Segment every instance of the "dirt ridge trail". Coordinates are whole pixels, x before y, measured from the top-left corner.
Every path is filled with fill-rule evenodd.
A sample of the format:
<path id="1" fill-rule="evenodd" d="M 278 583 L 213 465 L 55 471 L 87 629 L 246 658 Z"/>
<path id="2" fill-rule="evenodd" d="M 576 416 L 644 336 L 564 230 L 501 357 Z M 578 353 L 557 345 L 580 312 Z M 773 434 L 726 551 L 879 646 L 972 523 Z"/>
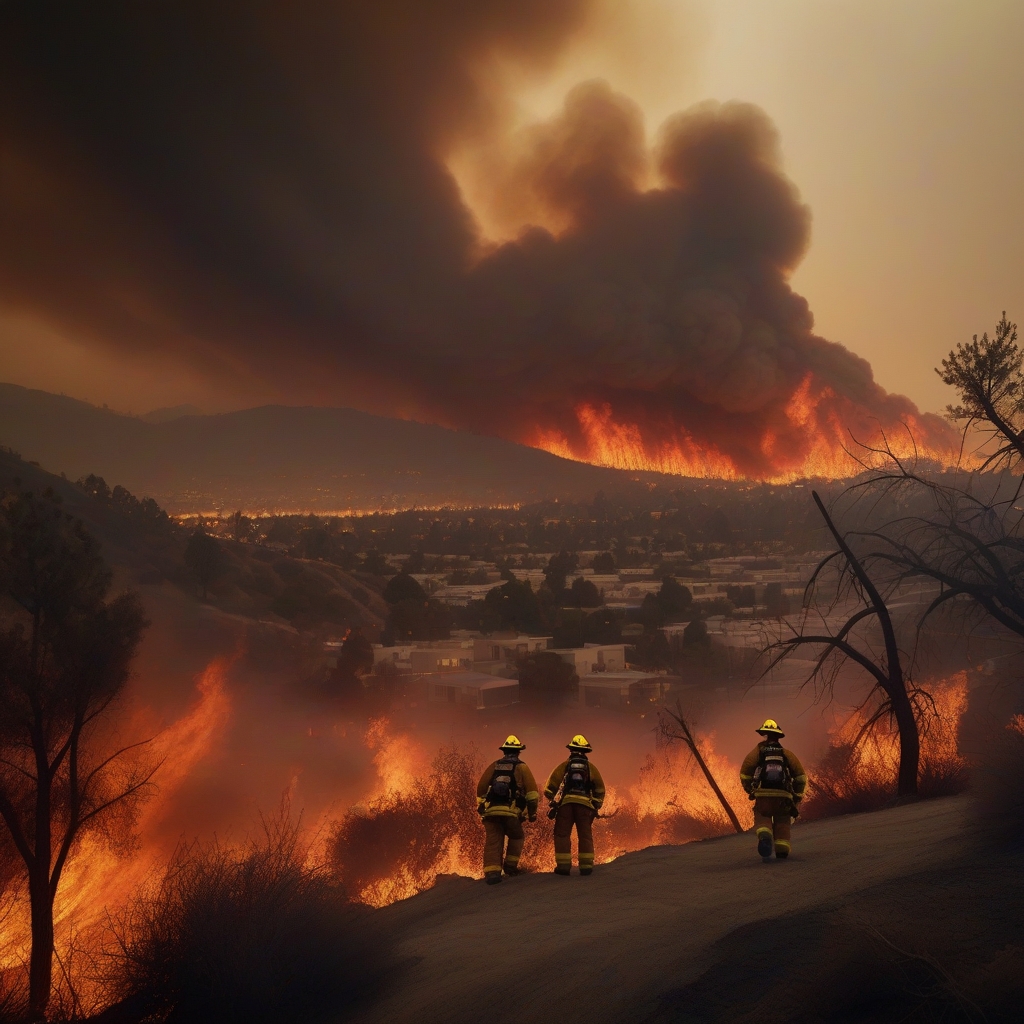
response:
<path id="1" fill-rule="evenodd" d="M 648 848 L 598 867 L 591 878 L 526 875 L 489 888 L 482 881 L 443 879 L 434 889 L 380 911 L 385 924 L 396 929 L 403 966 L 382 999 L 356 1018 L 361 1024 L 414 1021 L 418 1024 L 476 1022 L 496 1014 L 528 1024 L 585 1018 L 589 1023 L 643 1020 L 657 1007 L 660 993 L 695 980 L 708 964 L 709 948 L 727 934 L 747 924 L 834 903 L 877 884 L 942 866 L 965 854 L 969 846 L 968 797 L 953 797 L 796 825 L 791 860 L 764 864 L 756 855 L 751 832 L 684 845 Z"/>

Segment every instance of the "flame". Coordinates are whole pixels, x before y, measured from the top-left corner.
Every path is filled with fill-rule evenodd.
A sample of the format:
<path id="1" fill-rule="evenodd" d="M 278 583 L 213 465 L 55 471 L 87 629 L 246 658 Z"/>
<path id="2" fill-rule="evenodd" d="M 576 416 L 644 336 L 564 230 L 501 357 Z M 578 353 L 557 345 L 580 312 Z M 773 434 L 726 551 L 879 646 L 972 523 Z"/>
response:
<path id="1" fill-rule="evenodd" d="M 364 742 L 373 751 L 378 775 L 371 798 L 351 810 L 336 829 L 333 858 L 341 876 L 363 902 L 378 908 L 430 888 L 442 874 L 456 874 L 471 878 L 482 878 L 483 831 L 475 809 L 476 784 L 484 766 L 475 751 L 446 746 L 429 764 L 422 750 L 405 736 L 392 734 L 387 719 L 376 719 L 368 728 Z M 659 843 L 682 842 L 731 831 L 729 820 L 688 751 L 672 744 L 651 755 L 642 767 L 638 782 L 622 793 L 622 788 L 609 784 L 601 818 L 596 824 L 599 862 L 604 863 L 624 853 Z M 751 824 L 751 813 L 738 779 L 738 765 L 714 750 L 713 735 L 702 739 L 702 753 L 738 815 Z M 525 826 L 526 840 L 520 865 L 526 871 L 549 871 L 555 866 L 551 830 L 542 806 L 537 824 Z"/>
<path id="2" fill-rule="evenodd" d="M 647 409 L 631 413 L 615 408 L 612 402 L 580 401 L 574 408 L 576 425 L 571 431 L 539 426 L 525 443 L 567 459 L 632 471 L 646 471 L 703 478 L 737 479 L 752 478 L 780 484 L 806 478 L 846 478 L 865 468 L 851 453 L 861 444 L 874 446 L 884 442 L 901 459 L 919 456 L 951 464 L 956 454 L 949 429 L 934 417 L 924 417 L 903 411 L 884 420 L 820 383 L 810 371 L 804 375 L 780 413 L 768 422 L 755 423 L 736 417 L 722 424 L 723 443 L 696 439 L 670 410 L 664 416 Z M 749 436 L 737 437 L 737 430 L 748 432 Z"/>
<path id="3" fill-rule="evenodd" d="M 377 785 L 364 801 L 369 805 L 392 799 L 397 795 L 411 792 L 417 783 L 417 769 L 427 761 L 424 750 L 406 734 L 391 734 L 389 720 L 385 717 L 370 720 L 364 739 L 365 745 L 375 752 L 373 761 L 377 774 Z"/>
<path id="4" fill-rule="evenodd" d="M 83 945 L 83 936 L 105 924 L 108 911 L 117 908 L 164 865 L 171 850 L 152 838 L 177 790 L 210 749 L 228 721 L 232 704 L 225 688 L 227 672 L 234 658 L 219 658 L 210 663 L 197 680 L 198 699 L 183 717 L 155 737 L 143 756 L 159 766 L 153 778 L 157 791 L 142 805 L 134 827 L 141 840 L 127 851 L 114 849 L 102 833 L 87 833 L 78 843 L 64 871 L 54 904 L 54 919 L 57 949 Z M 6 931 L 0 934 L 1 970 L 27 962 L 30 945 L 27 899 L 20 899 L 15 912 L 5 920 Z M 76 997 L 90 1008 L 102 997 L 83 978 L 76 979 Z"/>
<path id="5" fill-rule="evenodd" d="M 832 732 L 829 750 L 810 776 L 808 811 L 812 817 L 849 810 L 863 810 L 886 804 L 895 791 L 900 759 L 899 737 L 895 728 L 877 727 L 864 735 L 868 716 L 866 711 L 858 711 Z M 956 791 L 963 787 L 969 765 L 959 749 L 959 727 L 968 703 L 968 675 L 961 672 L 932 686 L 929 701 L 923 701 L 919 709 L 920 735 L 919 786 L 922 795 Z"/>

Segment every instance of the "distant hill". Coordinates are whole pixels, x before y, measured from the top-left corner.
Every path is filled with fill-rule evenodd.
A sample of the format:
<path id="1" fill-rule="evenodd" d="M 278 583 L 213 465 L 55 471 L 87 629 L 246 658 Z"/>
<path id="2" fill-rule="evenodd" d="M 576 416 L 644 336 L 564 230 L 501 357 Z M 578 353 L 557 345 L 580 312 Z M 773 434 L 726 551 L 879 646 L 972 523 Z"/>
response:
<path id="1" fill-rule="evenodd" d="M 500 439 L 367 414 L 349 409 L 270 406 L 217 415 L 148 416 L 148 420 L 99 408 L 72 398 L 0 383 L 0 444 L 72 480 L 93 472 L 142 496 L 150 496 L 171 513 L 219 509 L 255 511 L 343 511 L 450 505 L 494 505 L 592 497 L 600 489 L 610 494 L 638 486 L 639 475 L 560 459 L 547 453 Z M 644 473 L 643 482 L 679 479 Z"/>
<path id="2" fill-rule="evenodd" d="M 144 421 L 150 423 L 164 423 L 187 416 L 203 415 L 202 409 L 190 404 L 182 404 L 171 407 L 162 407 L 151 411 L 139 417 Z"/>

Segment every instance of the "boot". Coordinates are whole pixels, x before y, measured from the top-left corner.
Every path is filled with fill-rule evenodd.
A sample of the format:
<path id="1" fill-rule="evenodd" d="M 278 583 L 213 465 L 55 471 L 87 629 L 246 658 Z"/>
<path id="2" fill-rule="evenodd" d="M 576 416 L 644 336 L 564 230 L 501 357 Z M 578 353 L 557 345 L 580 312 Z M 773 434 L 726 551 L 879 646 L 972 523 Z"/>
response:
<path id="1" fill-rule="evenodd" d="M 767 861 L 771 859 L 773 851 L 773 839 L 770 833 L 763 832 L 759 834 L 757 847 L 757 851 L 763 860 Z"/>
<path id="2" fill-rule="evenodd" d="M 489 873 L 485 876 L 485 880 L 488 885 L 494 885 L 499 883 L 502 881 L 502 877 L 500 873 Z"/>
<path id="3" fill-rule="evenodd" d="M 571 867 L 567 866 L 556 866 L 554 870 L 554 874 L 567 876 L 571 874 Z"/>

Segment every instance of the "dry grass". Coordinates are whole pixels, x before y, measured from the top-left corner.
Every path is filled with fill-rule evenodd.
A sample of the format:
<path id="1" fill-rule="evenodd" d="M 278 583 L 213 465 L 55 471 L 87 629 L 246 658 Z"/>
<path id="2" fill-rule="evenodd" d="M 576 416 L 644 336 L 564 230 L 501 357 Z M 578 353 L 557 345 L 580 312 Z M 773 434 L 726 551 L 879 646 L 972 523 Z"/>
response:
<path id="1" fill-rule="evenodd" d="M 108 1020 L 165 1022 L 172 1024 L 275 1024 L 287 1020 L 310 1022 L 340 1019 L 347 1008 L 374 990 L 390 960 L 387 942 L 376 932 L 368 910 L 352 904 L 329 873 L 308 865 L 297 829 L 282 820 L 265 826 L 265 834 L 239 853 L 216 845 L 192 845 L 181 849 L 155 892 L 132 903 L 115 924 L 119 948 L 112 954 L 107 980 L 118 1007 L 104 1015 Z"/>

